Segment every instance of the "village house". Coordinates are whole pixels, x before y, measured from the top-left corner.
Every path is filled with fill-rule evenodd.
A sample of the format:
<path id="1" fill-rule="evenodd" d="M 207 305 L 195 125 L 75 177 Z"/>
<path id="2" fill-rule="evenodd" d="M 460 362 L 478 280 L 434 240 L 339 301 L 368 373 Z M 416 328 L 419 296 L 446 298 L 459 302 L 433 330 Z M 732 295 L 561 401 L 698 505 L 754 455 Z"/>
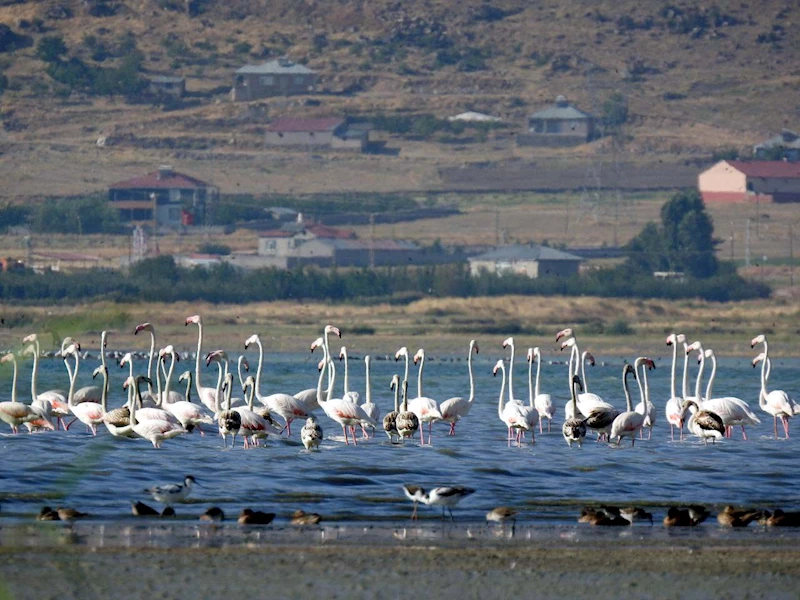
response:
<path id="1" fill-rule="evenodd" d="M 758 161 L 748 162 L 731 160 L 721 161 L 698 175 L 698 188 L 704 202 L 800 202 L 800 163 L 781 161 Z"/>
<path id="2" fill-rule="evenodd" d="M 484 272 L 500 274 L 508 273 L 524 275 L 531 278 L 552 277 L 570 277 L 578 274 L 582 257 L 548 247 L 532 244 L 527 245 L 512 245 L 500 247 L 485 253 L 468 258 L 471 276 L 477 276 Z"/>
<path id="3" fill-rule="evenodd" d="M 782 158 L 791 161 L 800 161 L 800 136 L 794 131 L 787 129 L 782 129 L 781 133 L 759 144 L 754 147 L 754 154 L 755 158 L 763 160 Z"/>
<path id="4" fill-rule="evenodd" d="M 176 227 L 182 225 L 202 224 L 205 219 L 206 205 L 219 197 L 217 188 L 196 178 L 174 171 L 171 166 L 166 165 L 148 174 L 112 184 L 109 188 L 109 201 L 111 206 L 119 210 L 122 221 L 136 223 L 151 223 L 155 220 L 159 226 Z"/>
<path id="5" fill-rule="evenodd" d="M 149 78 L 149 84 L 148 88 L 151 95 L 179 99 L 185 95 L 186 89 L 185 77 L 167 76 L 158 75 Z"/>
<path id="6" fill-rule="evenodd" d="M 584 112 L 569 104 L 564 96 L 558 95 L 554 105 L 528 116 L 528 126 L 526 132 L 517 135 L 517 144 L 522 145 L 545 146 L 565 146 L 578 145 L 591 140 L 594 134 L 595 117 L 588 113 Z"/>
<path id="7" fill-rule="evenodd" d="M 234 83 L 231 93 L 232 101 L 249 101 L 272 96 L 285 96 L 312 93 L 315 89 L 318 79 L 316 72 L 304 66 L 293 62 L 285 58 L 281 58 L 258 65 L 247 65 L 240 68 L 235 72 Z"/>
<path id="8" fill-rule="evenodd" d="M 359 152 L 363 152 L 368 142 L 368 133 L 365 128 L 357 128 L 349 126 L 346 119 L 339 117 L 329 117 L 325 118 L 278 118 L 266 127 L 265 138 L 265 144 L 269 147 L 291 147 L 337 149 L 351 150 Z"/>

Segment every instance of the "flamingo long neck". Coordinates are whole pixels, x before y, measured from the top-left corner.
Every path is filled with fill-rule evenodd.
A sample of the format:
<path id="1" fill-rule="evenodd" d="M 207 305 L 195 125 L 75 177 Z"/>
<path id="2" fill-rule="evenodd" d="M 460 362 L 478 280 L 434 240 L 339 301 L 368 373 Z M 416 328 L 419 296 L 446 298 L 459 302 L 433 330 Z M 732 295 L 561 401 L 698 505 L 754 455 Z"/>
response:
<path id="1" fill-rule="evenodd" d="M 423 397 L 423 387 L 422 383 L 423 379 L 423 372 L 425 361 L 425 355 L 423 351 L 420 355 L 420 364 L 418 372 L 418 397 Z"/>
<path id="2" fill-rule="evenodd" d="M 169 398 L 171 383 L 171 378 L 172 378 L 177 357 L 176 353 L 173 350 L 170 354 L 171 360 L 169 369 L 166 374 L 165 378 L 164 401 L 168 403 L 169 402 Z"/>
<path id="3" fill-rule="evenodd" d="M 327 363 L 329 367 L 332 371 L 329 381 L 329 387 L 327 391 L 327 400 L 330 401 L 333 397 L 335 381 L 335 372 L 333 369 L 333 362 L 329 353 L 327 356 Z"/>
<path id="4" fill-rule="evenodd" d="M 252 412 L 254 407 L 254 401 L 255 393 L 254 382 L 249 383 L 245 386 L 248 409 Z"/>
<path id="5" fill-rule="evenodd" d="M 676 398 L 676 380 L 677 358 L 677 341 L 672 343 L 673 349 L 673 357 L 671 371 L 671 398 Z"/>
<path id="6" fill-rule="evenodd" d="M 499 367 L 502 373 L 501 387 L 500 390 L 498 408 L 498 414 L 501 419 L 503 414 L 504 406 L 504 397 L 506 380 L 506 376 L 505 367 L 501 365 L 500 367 Z"/>
<path id="7" fill-rule="evenodd" d="M 129 422 L 132 427 L 136 425 L 137 423 L 136 417 L 135 413 L 136 413 L 137 404 L 141 404 L 142 399 L 141 396 L 141 392 L 139 388 L 139 380 L 133 379 L 132 401 L 129 409 L 130 413 L 129 418 Z"/>
<path id="8" fill-rule="evenodd" d="M 191 402 L 191 398 L 192 376 L 191 372 L 189 372 L 187 379 L 187 385 L 185 395 L 185 399 L 187 402 Z"/>
<path id="9" fill-rule="evenodd" d="M 101 402 L 102 412 L 105 413 L 107 412 L 107 401 L 109 382 L 108 371 L 107 367 L 103 366 L 102 370 L 103 376 L 103 385 L 101 395 Z"/>
<path id="10" fill-rule="evenodd" d="M 707 401 L 712 398 L 713 382 L 714 383 L 717 367 L 716 359 L 714 354 L 711 354 L 710 356 L 712 368 L 709 380 L 706 387 L 706 393 L 705 400 Z"/>
<path id="11" fill-rule="evenodd" d="M 147 374 L 150 381 L 148 383 L 148 388 L 151 394 L 153 393 L 152 384 L 152 366 L 155 353 L 156 342 L 155 335 L 154 331 L 149 331 L 151 340 Z M 200 351 L 198 347 L 198 358 L 200 355 Z M 199 357 L 198 359 L 198 371 L 199 369 Z"/>
<path id="12" fill-rule="evenodd" d="M 17 402 L 17 382 L 18 370 L 17 363 L 16 359 L 12 356 L 13 369 L 12 384 L 12 389 L 11 402 Z"/>
<path id="13" fill-rule="evenodd" d="M 646 405 L 645 394 L 644 389 L 642 383 L 642 377 L 639 376 L 639 368 L 644 362 L 637 359 L 634 365 L 635 373 L 636 371 L 637 380 L 638 388 L 639 386 L 640 395 L 643 406 Z M 630 398 L 627 398 L 628 402 L 627 407 L 627 411 L 630 412 L 632 411 L 631 401 Z M 646 370 L 646 363 L 643 368 Z"/>
<path id="14" fill-rule="evenodd" d="M 68 366 L 68 371 L 70 379 L 70 384 L 68 394 L 68 407 L 75 407 L 74 398 L 75 384 L 77 376 L 79 358 L 76 350 L 75 357 L 75 368 L 74 373 Z M 67 359 L 65 357 L 65 363 L 67 363 Z"/>
<path id="15" fill-rule="evenodd" d="M 701 395 L 702 383 L 702 379 L 705 362 L 705 358 L 704 353 L 701 346 L 700 351 L 700 363 L 696 381 L 695 390 L 695 394 L 698 405 L 698 409 L 702 403 L 703 399 Z"/>
<path id="16" fill-rule="evenodd" d="M 578 415 L 579 411 L 577 405 L 577 394 L 576 390 L 577 382 L 571 379 L 570 384 L 570 388 L 573 411 L 573 415 Z"/>
<path id="17" fill-rule="evenodd" d="M 365 356 L 365 376 L 366 380 L 365 385 L 366 403 L 372 403 L 371 393 L 370 370 L 370 364 L 371 360 L 369 356 Z"/>
<path id="18" fill-rule="evenodd" d="M 537 362 L 536 376 L 535 385 L 535 397 L 538 397 L 540 394 L 540 380 L 541 360 L 541 356 L 538 351 L 534 353 L 534 357 Z"/>
<path id="19" fill-rule="evenodd" d="M 508 401 L 514 401 L 513 386 L 513 369 L 515 357 L 515 345 L 513 341 L 509 345 L 511 350 L 509 366 L 508 371 Z"/>
<path id="20" fill-rule="evenodd" d="M 240 355 L 237 361 L 237 372 L 240 384 L 244 390 L 245 384 L 245 380 L 243 376 L 243 364 L 245 359 L 244 355 Z"/>
<path id="21" fill-rule="evenodd" d="M 581 372 L 581 378 L 583 385 L 584 389 L 584 393 L 589 393 L 588 381 L 586 377 L 585 364 L 588 351 L 584 351 L 581 356 L 580 360 Z"/>
<path id="22" fill-rule="evenodd" d="M 404 357 L 405 360 L 404 377 L 403 381 L 407 382 L 408 381 L 409 371 L 409 357 L 407 352 L 405 352 Z"/>
<path id="23" fill-rule="evenodd" d="M 161 356 L 157 359 L 156 368 L 157 394 L 156 402 L 156 406 L 160 408 L 162 405 L 163 396 L 162 392 L 162 388 L 161 371 L 160 366 L 163 360 Z"/>
<path id="24" fill-rule="evenodd" d="M 38 398 L 37 389 L 38 370 L 40 347 L 38 339 L 34 339 L 34 351 L 32 372 L 31 381 L 31 389 L 32 401 L 34 401 Z"/>
<path id="25" fill-rule="evenodd" d="M 347 354 L 346 347 L 342 347 L 344 366 L 344 393 L 346 396 L 349 392 L 349 374 L 348 359 Z"/>
<path id="26" fill-rule="evenodd" d="M 568 370 L 568 388 L 572 391 L 573 381 L 573 375 L 578 374 L 573 372 L 575 367 L 574 368 L 575 356 L 575 349 L 573 345 L 570 352 L 570 358 Z"/>
<path id="27" fill-rule="evenodd" d="M 323 342 L 324 348 L 329 349 L 329 332 L 327 326 L 324 330 L 323 337 Z M 329 369 L 328 374 L 328 385 L 330 388 L 331 372 Z M 327 367 L 327 362 L 325 364 Z M 323 371 L 325 368 L 323 366 Z"/>
<path id="28" fill-rule="evenodd" d="M 531 360 L 528 361 L 529 367 L 528 371 L 529 405 L 534 408 L 534 392 L 533 385 L 532 372 L 533 360 L 535 360 L 535 357 L 531 356 Z"/>
<path id="29" fill-rule="evenodd" d="M 399 386 L 400 388 L 399 381 L 393 386 L 394 390 L 394 411 L 396 414 L 399 413 Z"/>
<path id="30" fill-rule="evenodd" d="M 761 373 L 760 377 L 761 383 L 761 388 L 759 398 L 759 404 L 762 409 L 766 406 L 767 388 L 767 376 L 766 371 L 767 363 L 768 359 L 765 354 L 764 360 L 762 362 Z"/>
<path id="31" fill-rule="evenodd" d="M 473 352 L 474 344 L 470 344 L 468 358 L 468 370 L 470 385 L 470 392 L 468 400 L 468 404 L 472 404 L 474 400 L 475 393 L 474 382 L 474 377 L 472 365 L 472 356 Z"/>
<path id="32" fill-rule="evenodd" d="M 263 345 L 260 339 L 260 337 L 256 337 L 256 342 L 258 346 L 259 350 L 259 357 L 256 375 L 255 378 L 255 393 L 256 397 L 261 398 L 261 375 L 263 364 L 264 354 L 263 349 Z"/>
<path id="33" fill-rule="evenodd" d="M 223 376 L 223 367 L 221 361 L 217 361 L 218 373 L 218 380 L 215 392 L 215 412 L 222 410 L 223 404 L 222 392 Z"/>
<path id="34" fill-rule="evenodd" d="M 403 395 L 402 412 L 408 412 L 408 381 L 404 380 L 402 384 L 403 389 L 402 391 Z"/>
<path id="35" fill-rule="evenodd" d="M 198 328 L 198 339 L 196 359 L 195 378 L 195 384 L 198 397 L 202 397 L 201 390 L 201 370 L 202 350 L 203 332 L 202 321 L 197 322 Z M 219 394 L 219 384 L 217 387 L 217 394 Z"/>
<path id="36" fill-rule="evenodd" d="M 629 411 L 632 404 L 630 392 L 627 377 L 630 371 L 626 368 L 623 372 L 623 385 L 626 402 L 627 410 Z"/>
<path id="37" fill-rule="evenodd" d="M 687 350 L 688 346 L 684 341 L 684 362 L 683 369 L 682 390 L 682 394 L 684 401 L 688 396 L 688 361 L 689 359 Z"/>

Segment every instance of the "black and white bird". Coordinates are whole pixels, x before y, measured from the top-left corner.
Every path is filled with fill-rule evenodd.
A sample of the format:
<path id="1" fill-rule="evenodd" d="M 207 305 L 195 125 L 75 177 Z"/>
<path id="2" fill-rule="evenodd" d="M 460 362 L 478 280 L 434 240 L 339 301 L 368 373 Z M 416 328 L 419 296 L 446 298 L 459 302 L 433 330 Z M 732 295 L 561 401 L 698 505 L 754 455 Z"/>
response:
<path id="1" fill-rule="evenodd" d="M 170 484 L 154 486 L 145 490 L 146 492 L 150 493 L 154 500 L 169 506 L 177 502 L 181 502 L 187 498 L 191 492 L 193 485 L 197 483 L 195 479 L 192 475 L 187 475 L 182 484 Z"/>
<path id="2" fill-rule="evenodd" d="M 417 517 L 417 507 L 420 502 L 424 502 L 425 493 L 422 487 L 410 484 L 404 484 L 402 487 L 407 498 L 413 502 L 414 506 L 411 518 L 414 521 Z"/>
<path id="3" fill-rule="evenodd" d="M 321 427 L 314 416 L 310 416 L 301 430 L 301 441 L 307 450 L 318 448 L 323 438 L 323 431 Z"/>
<path id="4" fill-rule="evenodd" d="M 403 487 L 407 497 L 414 502 L 414 511 L 412 515 L 412 519 L 416 519 L 416 514 L 417 504 L 420 502 L 429 506 L 442 506 L 442 518 L 445 519 L 445 510 L 449 511 L 451 521 L 454 521 L 452 511 L 452 507 L 456 506 L 461 500 L 475 492 L 475 490 L 471 488 L 456 486 L 444 486 L 436 487 L 427 492 L 422 487 L 406 484 Z"/>

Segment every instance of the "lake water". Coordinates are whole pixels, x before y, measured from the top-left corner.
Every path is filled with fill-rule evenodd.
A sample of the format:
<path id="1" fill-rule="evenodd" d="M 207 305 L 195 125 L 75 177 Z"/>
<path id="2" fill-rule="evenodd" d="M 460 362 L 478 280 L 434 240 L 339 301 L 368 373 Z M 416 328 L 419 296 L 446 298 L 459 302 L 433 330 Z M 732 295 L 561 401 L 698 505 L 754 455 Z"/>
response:
<path id="1" fill-rule="evenodd" d="M 30 519 L 44 504 L 73 506 L 105 520 L 129 516 L 131 499 L 155 504 L 143 490 L 153 484 L 178 482 L 191 473 L 201 485 L 191 495 L 192 505 L 177 505 L 178 515 L 200 514 L 207 506 L 217 505 L 233 516 L 245 507 L 275 512 L 284 517 L 297 508 L 317 512 L 329 519 L 350 522 L 394 522 L 408 519 L 411 509 L 400 485 L 466 485 L 478 490 L 454 510 L 457 520 L 478 521 L 494 506 L 509 505 L 523 509 L 518 521 L 549 526 L 574 522 L 582 502 L 650 503 L 658 522 L 669 504 L 741 504 L 800 509 L 800 482 L 797 455 L 800 432 L 792 422 L 789 440 L 774 439 L 772 418 L 758 408 L 759 373 L 746 358 L 720 358 L 714 396 L 733 395 L 746 400 L 763 423 L 749 428 L 746 442 L 737 428 L 732 438 L 707 446 L 693 436 L 672 443 L 664 414 L 664 402 L 669 396 L 670 353 L 654 354 L 658 367 L 650 373 L 651 400 L 657 404 L 658 418 L 651 439 L 617 447 L 595 442 L 591 433 L 582 447 L 568 448 L 560 432 L 568 396 L 566 364 L 548 364 L 564 356 L 545 353 L 541 388 L 558 400 L 552 433 L 536 434 L 536 444 L 507 448 L 505 427 L 496 415 L 500 378 L 492 378 L 492 367 L 504 352 L 484 342 L 474 364 L 477 397 L 471 413 L 458 424 L 456 437 L 447 436 L 448 425 L 434 425 L 433 446 L 420 447 L 418 439 L 394 446 L 380 429 L 375 438 L 355 446 L 343 444 L 341 428 L 319 411 L 318 416 L 326 436 L 319 452 L 306 452 L 299 441 L 300 422 L 294 422 L 292 440 L 272 438 L 261 448 L 225 450 L 214 426 L 205 438 L 196 433 L 168 441 L 158 450 L 145 440 L 115 439 L 103 429 L 93 438 L 78 421 L 67 431 L 15 435 L 1 422 L 0 501 L 5 520 Z M 262 392 L 294 392 L 316 385 L 318 354 L 268 354 Z M 469 392 L 466 357 L 455 353 L 429 357 L 425 367 L 425 394 L 440 401 Z M 597 355 L 598 366 L 587 367 L 590 390 L 625 410 L 620 378 L 624 357 Z M 373 356 L 372 371 L 373 398 L 384 414 L 392 409 L 391 376 L 402 371 L 402 363 Z M 795 396 L 800 359 L 775 359 L 769 389 L 785 389 Z M 61 360 L 42 360 L 38 390 L 68 387 Z M 515 367 L 515 396 L 527 402 L 527 363 L 518 358 Z M 111 407 L 123 403 L 123 371 L 112 365 Z M 363 395 L 363 361 L 351 358 L 350 384 Z M 19 399 L 29 400 L 29 363 L 21 366 Z M 99 361 L 90 359 L 82 363 L 79 385 L 91 385 L 91 372 Z M 437 517 L 437 508 L 420 507 L 421 517 Z M 204 386 L 216 381 L 215 371 L 204 370 Z M 410 395 L 416 394 L 416 370 L 411 367 Z M 337 386 L 341 390 L 341 365 L 337 365 Z M 633 382 L 634 402 L 638 402 L 638 390 Z M 136 370 L 147 369 L 141 359 Z"/>

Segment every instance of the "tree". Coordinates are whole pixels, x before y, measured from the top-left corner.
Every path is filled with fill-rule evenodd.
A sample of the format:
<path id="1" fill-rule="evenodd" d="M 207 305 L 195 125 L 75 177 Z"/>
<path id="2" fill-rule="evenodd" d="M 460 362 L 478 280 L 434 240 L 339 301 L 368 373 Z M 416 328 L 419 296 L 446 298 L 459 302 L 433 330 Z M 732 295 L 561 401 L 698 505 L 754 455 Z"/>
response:
<path id="1" fill-rule="evenodd" d="M 36 56 L 46 62 L 54 63 L 59 61 L 61 57 L 67 53 L 67 48 L 62 36 L 45 36 L 39 40 L 36 50 Z"/>
<path id="2" fill-rule="evenodd" d="M 629 116 L 627 98 L 619 92 L 614 92 L 605 102 L 603 106 L 603 116 L 602 121 L 605 127 L 611 130 L 615 130 L 627 122 Z"/>

